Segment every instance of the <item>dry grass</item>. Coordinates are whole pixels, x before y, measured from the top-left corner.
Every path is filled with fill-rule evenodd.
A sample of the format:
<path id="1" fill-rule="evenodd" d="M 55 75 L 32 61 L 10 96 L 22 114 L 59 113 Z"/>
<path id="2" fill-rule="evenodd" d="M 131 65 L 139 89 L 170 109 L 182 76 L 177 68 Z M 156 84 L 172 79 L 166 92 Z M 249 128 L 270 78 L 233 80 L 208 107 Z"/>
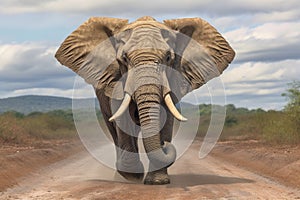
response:
<path id="1" fill-rule="evenodd" d="M 46 113 L 32 113 L 26 116 L 20 113 L 14 112 L 7 112 L 1 115 L 0 116 L 0 142 L 5 143 L 22 144 L 26 144 L 41 140 L 62 139 L 74 138 L 76 136 L 76 132 L 72 118 L 71 112 L 59 111 L 54 111 Z"/>
<path id="2" fill-rule="evenodd" d="M 252 113 L 240 114 L 236 114 L 232 113 L 226 117 L 225 123 L 220 139 L 221 140 L 243 139 L 241 140 L 250 139 L 260 140 L 269 144 L 300 144 L 300 137 L 299 126 L 296 121 L 288 112 L 278 111 L 270 111 L 268 112 Z M 198 131 L 198 136 L 203 137 L 206 133 L 210 119 L 210 115 L 206 115 L 202 117 Z"/>
<path id="3" fill-rule="evenodd" d="M 300 136 L 298 120 L 295 120 L 295 116 L 289 112 L 281 111 L 269 111 L 267 112 L 251 112 L 241 113 L 231 112 L 227 114 L 224 127 L 221 135 L 220 140 L 224 140 L 253 139 L 262 141 L 269 144 L 300 144 Z M 77 134 L 74 124 L 71 111 L 50 111 L 52 112 L 44 113 L 35 112 L 25 116 L 21 113 L 13 112 L 8 112 L 0 115 L 0 143 L 17 144 L 31 144 L 43 140 L 55 140 L 75 138 Z M 210 114 L 205 114 L 200 116 L 200 121 L 198 129 L 198 136 L 201 137 L 205 136 L 210 122 Z"/>

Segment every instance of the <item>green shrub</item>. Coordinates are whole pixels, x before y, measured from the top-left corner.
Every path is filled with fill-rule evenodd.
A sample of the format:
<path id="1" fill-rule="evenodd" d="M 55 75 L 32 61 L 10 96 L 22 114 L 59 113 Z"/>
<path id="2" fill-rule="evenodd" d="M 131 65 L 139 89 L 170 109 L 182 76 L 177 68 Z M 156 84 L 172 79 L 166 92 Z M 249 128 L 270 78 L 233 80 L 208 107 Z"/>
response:
<path id="1" fill-rule="evenodd" d="M 27 116 L 28 117 L 40 116 L 44 114 L 41 112 L 36 111 L 36 112 L 29 113 Z"/>
<path id="2" fill-rule="evenodd" d="M 8 111 L 6 112 L 2 115 L 11 116 L 12 116 L 18 119 L 21 119 L 25 117 L 26 116 L 22 113 L 15 111 Z"/>
<path id="3" fill-rule="evenodd" d="M 300 81 L 295 81 L 293 82 L 288 84 L 289 88 L 288 87 L 287 92 L 282 94 L 282 96 L 284 96 L 288 98 L 289 102 L 285 107 L 285 111 L 288 115 L 289 116 L 289 120 L 293 123 L 293 127 L 295 127 L 297 133 L 300 134 Z"/>
<path id="4" fill-rule="evenodd" d="M 229 115 L 227 115 L 225 119 L 225 126 L 230 127 L 237 124 L 238 122 L 238 121 L 237 117 Z"/>

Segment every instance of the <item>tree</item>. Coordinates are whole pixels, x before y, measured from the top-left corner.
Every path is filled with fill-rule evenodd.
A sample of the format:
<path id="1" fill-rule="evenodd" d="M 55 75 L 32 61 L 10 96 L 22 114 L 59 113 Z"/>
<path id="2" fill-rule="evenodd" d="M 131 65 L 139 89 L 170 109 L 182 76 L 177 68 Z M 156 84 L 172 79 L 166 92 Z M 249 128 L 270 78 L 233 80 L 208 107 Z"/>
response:
<path id="1" fill-rule="evenodd" d="M 229 104 L 227 105 L 226 106 L 226 111 L 227 113 L 231 113 L 235 111 L 236 109 L 235 105 L 233 104 Z"/>
<path id="2" fill-rule="evenodd" d="M 300 135 L 299 131 L 300 133 L 300 81 L 294 81 L 288 84 L 289 88 L 288 87 L 287 92 L 282 94 L 282 96 L 284 96 L 288 98 L 289 102 L 285 107 L 285 111 L 290 115 L 292 121 L 294 121 L 297 128 L 297 131 Z"/>
<path id="3" fill-rule="evenodd" d="M 286 110 L 295 109 L 299 109 L 300 107 L 300 81 L 293 81 L 293 82 L 288 84 L 289 88 L 286 93 L 283 93 L 282 96 L 284 96 L 288 98 L 289 100 L 289 102 L 285 108 Z"/>

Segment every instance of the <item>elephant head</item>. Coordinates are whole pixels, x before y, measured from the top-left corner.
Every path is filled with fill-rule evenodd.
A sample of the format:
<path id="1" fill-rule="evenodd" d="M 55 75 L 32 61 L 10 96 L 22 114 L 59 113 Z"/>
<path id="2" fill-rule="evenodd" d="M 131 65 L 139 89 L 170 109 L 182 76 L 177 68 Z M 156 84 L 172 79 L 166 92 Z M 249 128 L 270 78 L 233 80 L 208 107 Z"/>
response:
<path id="1" fill-rule="evenodd" d="M 233 59 L 235 54 L 233 50 L 223 37 L 207 22 L 199 18 L 190 18 L 167 20 L 161 23 L 150 17 L 143 17 L 129 24 L 128 20 L 102 17 L 92 17 L 66 38 L 55 55 L 60 63 L 70 68 L 82 77 L 96 89 L 101 90 L 110 98 L 123 100 L 121 106 L 109 120 L 112 121 L 119 117 L 126 110 L 131 100 L 136 103 L 142 132 L 145 149 L 151 162 L 166 166 L 174 162 L 176 157 L 176 149 L 169 143 L 162 146 L 159 135 L 160 119 L 160 104 L 165 103 L 175 118 L 182 121 L 186 120 L 177 110 L 174 104 L 189 92 L 200 87 L 213 77 L 219 76 Z M 126 78 L 123 84 L 118 84 L 125 73 Z"/>

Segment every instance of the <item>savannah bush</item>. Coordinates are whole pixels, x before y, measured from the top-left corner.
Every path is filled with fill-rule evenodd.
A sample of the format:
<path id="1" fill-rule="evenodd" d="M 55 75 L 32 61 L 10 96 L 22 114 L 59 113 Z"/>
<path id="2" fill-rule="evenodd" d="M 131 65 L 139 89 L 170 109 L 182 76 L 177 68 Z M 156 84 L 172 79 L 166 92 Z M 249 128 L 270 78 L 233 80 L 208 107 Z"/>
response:
<path id="1" fill-rule="evenodd" d="M 20 121 L 24 118 L 23 114 L 11 111 L 9 112 L 7 112 L 0 115 L 0 142 L 5 143 L 12 143 L 19 144 L 24 142 L 28 135 L 27 134 L 25 128 L 20 125 Z"/>
<path id="2" fill-rule="evenodd" d="M 273 144 L 296 144 L 300 143 L 300 140 L 299 133 L 297 130 L 296 124 L 293 121 L 290 115 L 286 112 L 270 112 L 265 115 L 265 119 L 263 128 L 262 129 L 262 139 L 267 142 Z"/>
<path id="3" fill-rule="evenodd" d="M 52 111 L 47 113 L 35 112 L 29 114 L 25 116 L 24 114 L 12 111 L 4 113 L 0 114 L 0 143 L 10 143 L 19 144 L 26 143 L 35 140 L 63 139 L 73 138 L 76 136 L 76 132 L 73 120 L 71 111 Z"/>
<path id="4" fill-rule="evenodd" d="M 36 113 L 33 115 L 28 115 L 23 121 L 23 125 L 28 134 L 33 137 L 40 139 L 63 139 L 75 136 L 75 127 L 72 119 L 72 115 L 68 112 L 64 111 L 50 111 L 52 112 L 44 113 Z"/>

